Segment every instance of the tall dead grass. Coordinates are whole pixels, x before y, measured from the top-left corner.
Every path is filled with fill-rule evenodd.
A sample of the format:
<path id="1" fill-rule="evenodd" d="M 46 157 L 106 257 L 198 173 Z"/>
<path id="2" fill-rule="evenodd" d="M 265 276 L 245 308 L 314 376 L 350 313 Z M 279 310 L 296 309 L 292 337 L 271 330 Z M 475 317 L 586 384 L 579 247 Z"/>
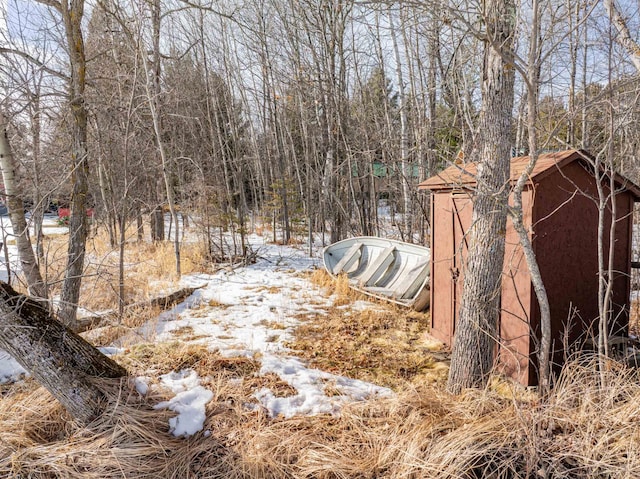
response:
<path id="1" fill-rule="evenodd" d="M 125 286 L 125 303 L 131 303 L 146 300 L 163 290 L 169 288 L 177 280 L 175 262 L 174 245 L 170 242 L 153 243 L 136 241 L 132 236 L 126 244 L 124 260 Z M 119 263 L 118 250 L 110 247 L 107 232 L 100 228 L 88 241 L 85 269 L 82 285 L 80 303 L 86 310 L 97 311 L 116 308 L 119 300 Z M 66 265 L 66 236 L 46 238 L 47 263 L 46 276 L 53 287 L 53 294 L 58 293 Z M 206 259 L 205 246 L 201 243 L 184 242 L 181 246 L 181 274 L 210 271 L 212 266 Z"/>
<path id="2" fill-rule="evenodd" d="M 436 386 L 420 385 L 393 398 L 350 404 L 339 417 L 326 416 L 272 419 L 257 406 L 246 383 L 255 369 L 249 360 L 229 360 L 195 348 L 172 354 L 173 345 L 157 353 L 151 348 L 131 353 L 145 370 L 149 364 L 168 368 L 167 356 L 183 361 L 190 356 L 197 356 L 188 364 L 210 375 L 208 386 L 216 396 L 207 408 L 206 432 L 184 440 L 168 435 L 167 419 L 174 413 L 153 410 L 150 406 L 165 398 L 160 389 L 143 399 L 127 384 L 106 384 L 112 395 L 106 413 L 86 428 L 78 428 L 43 390 L 25 386 L 0 400 L 0 476 L 15 478 L 340 478 L 631 478 L 640 476 L 640 387 L 636 373 L 612 362 L 603 376 L 608 386 L 601 388 L 602 375 L 595 370 L 596 361 L 570 364 L 550 396 L 545 402 L 512 402 L 489 392 L 468 391 L 462 397 L 452 397 Z"/>
<path id="3" fill-rule="evenodd" d="M 292 344 L 311 363 L 327 370 L 395 387 L 396 396 L 346 405 L 339 416 L 271 418 L 252 394 L 261 387 L 268 387 L 282 397 L 297 393 L 275 375 L 259 376 L 259 362 L 249 358 L 226 358 L 201 346 L 176 343 L 133 345 L 116 359 L 134 375 L 154 376 L 187 367 L 196 370 L 215 397 L 207 406 L 206 430 L 189 438 L 175 438 L 168 433 L 168 419 L 175 413 L 152 408 L 170 394 L 156 383 L 147 396 L 141 396 L 130 382 L 101 382 L 109 400 L 104 414 L 86 427 L 78 427 L 46 391 L 29 379 L 0 391 L 0 477 L 27 479 L 204 478 L 254 479 L 421 478 L 505 478 L 640 478 L 640 384 L 637 372 L 612 361 L 600 372 L 596 358 L 583 358 L 568 365 L 548 398 L 524 400 L 509 398 L 493 390 L 467 391 L 457 398 L 446 393 L 439 382 L 446 374 L 446 357 L 425 347 L 422 339 L 429 317 L 391 307 L 372 312 L 339 307 L 362 298 L 343 282 L 330 283 L 324 272 L 316 272 L 313 280 L 337 292 L 338 304 L 325 315 L 305 320 Z M 145 258 L 170 254 L 153 248 L 142 249 L 127 258 L 142 265 L 136 273 L 153 277 L 152 268 L 166 268 L 168 263 Z"/>
<path id="4" fill-rule="evenodd" d="M 287 345 L 316 368 L 394 388 L 399 388 L 412 383 L 418 384 L 444 381 L 448 370 L 448 355 L 433 348 L 425 339 L 429 323 L 429 314 L 416 312 L 387 302 L 379 302 L 378 307 L 363 309 L 343 307 L 358 300 L 371 298 L 351 289 L 345 275 L 334 279 L 323 270 L 316 270 L 310 281 L 335 295 L 334 305 L 322 314 L 304 315 L 296 331 L 294 340 Z"/>
<path id="5" fill-rule="evenodd" d="M 337 277 L 333 277 L 328 274 L 324 268 L 314 270 L 309 279 L 312 283 L 321 288 L 329 295 L 333 295 L 334 300 L 333 302 L 335 306 L 341 306 L 353 303 L 355 301 L 367 299 L 372 299 L 363 294 L 352 289 L 349 284 L 347 275 L 340 275 Z"/>

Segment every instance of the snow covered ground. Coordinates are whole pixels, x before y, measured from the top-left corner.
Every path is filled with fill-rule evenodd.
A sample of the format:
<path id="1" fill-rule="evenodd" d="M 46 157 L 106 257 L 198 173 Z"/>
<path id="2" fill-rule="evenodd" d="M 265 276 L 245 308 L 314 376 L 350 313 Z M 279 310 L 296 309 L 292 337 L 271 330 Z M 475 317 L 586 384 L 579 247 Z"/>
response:
<path id="1" fill-rule="evenodd" d="M 337 414 L 345 402 L 392 394 L 391 390 L 368 383 L 339 376 L 308 367 L 284 345 L 291 337 L 301 315 L 324 312 L 332 301 L 299 274 L 317 265 L 317 260 L 306 257 L 304 252 L 288 247 L 262 244 L 262 237 L 252 236 L 253 248 L 259 248 L 258 260 L 255 264 L 240 268 L 223 270 L 213 275 L 192 275 L 183 277 L 180 286 L 204 286 L 181 304 L 141 328 L 132 336 L 121 338 L 116 347 L 137 340 L 145 342 L 183 340 L 181 333 L 188 328 L 194 343 L 204 344 L 226 356 L 243 356 L 255 358 L 261 362 L 260 375 L 274 373 L 296 390 L 297 394 L 281 398 L 265 387 L 255 392 L 255 396 L 272 417 L 280 415 L 287 417 L 324 413 Z M 210 393 L 195 380 L 193 371 L 178 371 L 176 376 L 162 378 L 161 382 L 177 394 L 172 403 L 159 405 L 178 412 L 179 416 L 171 427 L 174 435 L 185 435 L 194 430 L 194 416 L 204 419 L 203 410 Z M 325 394 L 325 385 L 331 385 L 331 393 Z M 191 378 L 186 386 L 182 376 Z"/>
<path id="2" fill-rule="evenodd" d="M 339 414 L 341 406 L 348 402 L 392 394 L 391 390 L 368 383 L 339 376 L 308 367 L 284 345 L 292 339 L 294 329 L 305 314 L 321 314 L 333 302 L 299 273 L 318 266 L 318 258 L 308 258 L 304 251 L 289 247 L 267 244 L 262 237 L 252 236 L 250 241 L 254 250 L 258 251 L 257 263 L 245 267 L 224 269 L 214 274 L 185 275 L 175 289 L 188 286 L 201 287 L 182 303 L 103 350 L 106 354 L 114 354 L 135 343 L 186 341 L 203 345 L 228 357 L 240 356 L 253 358 L 262 363 L 258 375 L 275 374 L 295 389 L 296 393 L 287 397 L 280 397 L 266 387 L 255 391 L 254 396 L 272 417 L 321 414 Z M 201 379 L 193 370 L 185 369 L 155 378 L 143 377 L 134 379 L 136 387 L 142 395 L 157 384 L 176 394 L 171 400 L 156 405 L 157 408 L 167 408 L 177 413 L 168 426 L 175 436 L 189 436 L 201 430 L 205 417 L 205 407 L 214 395 L 201 384 Z M 7 353 L 0 351 L 0 383 L 19 380 L 25 372 Z M 331 385 L 327 395 L 324 385 Z M 15 256 L 14 247 L 10 247 L 10 253 Z M 364 301 L 359 307 L 368 307 Z"/>

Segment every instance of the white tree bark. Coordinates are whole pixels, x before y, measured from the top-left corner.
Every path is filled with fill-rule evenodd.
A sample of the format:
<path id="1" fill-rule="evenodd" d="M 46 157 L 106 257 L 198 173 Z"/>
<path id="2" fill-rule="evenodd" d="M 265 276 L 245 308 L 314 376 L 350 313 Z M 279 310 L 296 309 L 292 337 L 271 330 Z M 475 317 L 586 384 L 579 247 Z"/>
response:
<path id="1" fill-rule="evenodd" d="M 15 164 L 7 133 L 7 121 L 4 115 L 0 112 L 0 165 L 5 191 L 5 196 L 16 241 L 21 269 L 25 277 L 30 295 L 40 298 L 47 298 L 46 288 L 39 270 L 39 266 L 29 237 L 22 198 L 19 191 L 15 175 Z"/>
<path id="2" fill-rule="evenodd" d="M 607 13 L 611 21 L 618 32 L 617 40 L 627 51 L 634 66 L 639 73 L 640 71 L 640 46 L 633 40 L 626 21 L 617 6 L 614 0 L 604 0 L 604 5 Z"/>
<path id="3" fill-rule="evenodd" d="M 396 78 L 398 91 L 398 106 L 400 118 L 400 156 L 402 177 L 403 215 L 404 230 L 403 235 L 405 241 L 412 242 L 411 191 L 410 192 L 411 166 L 409 163 L 409 137 L 406 99 L 401 60 L 392 11 L 389 8 L 389 23 L 394 53 Z"/>

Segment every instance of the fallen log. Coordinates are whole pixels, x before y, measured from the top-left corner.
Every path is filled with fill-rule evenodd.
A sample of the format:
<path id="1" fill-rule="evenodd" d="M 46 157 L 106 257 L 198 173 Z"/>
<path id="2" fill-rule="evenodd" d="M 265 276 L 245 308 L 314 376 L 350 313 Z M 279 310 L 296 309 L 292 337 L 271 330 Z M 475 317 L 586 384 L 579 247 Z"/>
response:
<path id="1" fill-rule="evenodd" d="M 93 383 L 92 378 L 117 378 L 126 376 L 127 370 L 106 356 L 55 318 L 49 311 L 36 301 L 13 290 L 8 284 L 0 282 L 0 347 L 6 351 L 62 404 L 75 419 L 85 424 L 101 412 L 104 405 L 105 394 Z"/>
<path id="2" fill-rule="evenodd" d="M 179 290 L 164 296 L 154 298 L 149 300 L 132 303 L 125 305 L 124 312 L 137 309 L 154 308 L 158 308 L 161 310 L 166 310 L 183 301 L 196 291 L 208 286 L 205 284 L 200 286 L 183 288 Z M 75 330 L 78 334 L 100 326 L 104 325 L 105 322 L 118 319 L 118 312 L 116 309 L 96 315 L 77 319 L 78 326 Z"/>

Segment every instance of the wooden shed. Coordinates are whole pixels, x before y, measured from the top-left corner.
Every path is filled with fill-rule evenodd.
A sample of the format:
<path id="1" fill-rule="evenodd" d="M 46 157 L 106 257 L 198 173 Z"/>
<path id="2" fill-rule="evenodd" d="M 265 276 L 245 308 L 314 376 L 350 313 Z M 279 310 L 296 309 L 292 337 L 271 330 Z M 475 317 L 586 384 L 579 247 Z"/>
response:
<path id="1" fill-rule="evenodd" d="M 568 352 L 596 335 L 598 330 L 598 227 L 597 184 L 586 152 L 570 150 L 541 155 L 523 193 L 524 224 L 532 227 L 532 242 L 547 291 L 551 309 L 553 362 L 556 367 L 561 365 Z M 419 184 L 419 189 L 432 190 L 431 213 L 431 334 L 448 345 L 452 346 L 459 310 L 468 240 L 466 235 L 471 224 L 473 188 L 475 184 L 476 164 L 462 164 L 453 166 Z M 498 352 L 500 370 L 525 385 L 536 385 L 538 380 L 536 355 L 540 318 L 537 302 L 517 234 L 508 219 L 501 297 L 500 341 Z M 613 335 L 626 335 L 628 331 L 633 219 L 634 202 L 640 201 L 640 188 L 617 174 L 615 180 L 617 186 L 615 234 L 613 316 L 615 320 L 610 329 Z M 529 157 L 512 158 L 511 177 L 514 183 L 528 163 Z M 607 210 L 606 231 L 607 237 L 612 213 Z"/>

